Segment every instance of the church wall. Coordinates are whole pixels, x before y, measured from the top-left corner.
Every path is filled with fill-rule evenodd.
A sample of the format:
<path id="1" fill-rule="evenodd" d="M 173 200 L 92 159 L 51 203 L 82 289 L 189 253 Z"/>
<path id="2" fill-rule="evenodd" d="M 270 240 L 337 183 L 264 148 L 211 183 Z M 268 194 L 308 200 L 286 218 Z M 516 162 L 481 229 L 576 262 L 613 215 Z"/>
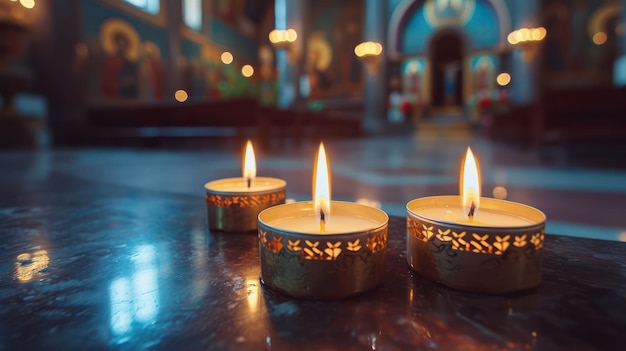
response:
<path id="1" fill-rule="evenodd" d="M 172 19 L 167 17 L 166 1 L 161 1 L 161 12 L 157 15 L 149 15 L 116 0 L 82 0 L 82 33 L 88 54 L 84 80 L 88 102 L 119 100 L 135 100 L 150 101 L 171 100 L 174 90 L 185 89 L 191 97 L 214 99 L 235 97 L 252 93 L 249 80 L 242 77 L 239 71 L 243 64 L 255 64 L 257 60 L 257 15 L 259 2 L 246 0 L 232 1 L 205 1 L 203 8 L 203 25 L 201 30 L 196 31 L 186 27 L 181 22 L 173 48 L 169 31 Z M 107 88 L 117 86 L 114 75 L 110 74 L 115 65 L 111 57 L 111 50 L 106 51 L 101 32 L 110 19 L 117 19 L 139 42 L 138 53 L 121 69 L 128 69 L 137 82 L 136 89 L 124 90 Z M 230 51 L 235 58 L 231 65 L 222 64 L 220 58 L 222 51 Z M 178 56 L 179 60 L 171 60 Z"/>

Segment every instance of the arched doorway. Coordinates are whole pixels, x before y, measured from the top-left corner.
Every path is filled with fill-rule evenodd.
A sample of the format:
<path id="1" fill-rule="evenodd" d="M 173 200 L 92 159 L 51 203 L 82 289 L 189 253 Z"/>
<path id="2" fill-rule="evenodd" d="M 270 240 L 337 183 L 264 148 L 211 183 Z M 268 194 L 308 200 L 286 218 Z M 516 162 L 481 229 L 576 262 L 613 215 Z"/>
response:
<path id="1" fill-rule="evenodd" d="M 438 33 L 431 40 L 430 47 L 432 68 L 431 77 L 432 106 L 436 108 L 460 108 L 463 104 L 463 41 L 461 37 L 457 32 L 450 30 L 446 30 Z"/>

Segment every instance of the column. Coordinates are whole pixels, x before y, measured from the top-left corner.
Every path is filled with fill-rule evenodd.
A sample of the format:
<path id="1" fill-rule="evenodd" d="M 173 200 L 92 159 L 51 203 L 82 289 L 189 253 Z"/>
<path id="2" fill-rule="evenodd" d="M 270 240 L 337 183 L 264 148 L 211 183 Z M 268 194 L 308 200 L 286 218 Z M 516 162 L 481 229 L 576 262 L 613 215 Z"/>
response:
<path id="1" fill-rule="evenodd" d="M 626 0 L 620 0 L 621 11 L 620 14 L 620 27 L 621 29 L 618 34 L 620 55 L 615 61 L 613 69 L 614 85 L 618 87 L 626 86 Z"/>
<path id="2" fill-rule="evenodd" d="M 279 108 L 283 109 L 296 107 L 300 99 L 299 94 L 299 82 L 304 55 L 303 55 L 306 39 L 304 21 L 304 11 L 306 4 L 306 0 L 275 0 L 275 28 L 283 30 L 293 28 L 298 33 L 298 38 L 290 49 L 281 49 L 276 51 L 276 62 L 278 74 L 278 92 L 277 103 Z"/>
<path id="3" fill-rule="evenodd" d="M 35 8 L 42 15 L 31 27 L 32 48 L 33 52 L 34 79 L 38 82 L 38 88 L 48 100 L 48 108 L 49 126 L 52 132 L 55 145 L 65 144 L 71 141 L 72 134 L 77 127 L 84 123 L 85 114 L 83 97 L 85 96 L 81 90 L 80 77 L 76 75 L 75 67 L 77 54 L 76 45 L 82 41 L 82 0 L 59 0 L 57 1 L 38 1 Z"/>
<path id="4" fill-rule="evenodd" d="M 517 49 L 512 52 L 512 70 L 511 103 L 518 105 L 524 105 L 533 103 L 537 99 L 539 86 L 537 81 L 537 77 L 539 68 L 539 52 L 532 57 L 526 57 L 522 51 L 524 49 Z M 509 2 L 511 6 L 510 12 L 512 16 L 512 26 L 514 30 L 525 27 L 531 28 L 540 26 L 539 17 L 539 1 L 535 0 Z"/>
<path id="5" fill-rule="evenodd" d="M 386 102 L 385 60 L 387 48 L 386 37 L 386 2 L 379 0 L 364 0 L 363 41 L 373 41 L 381 43 L 383 47 L 383 51 L 377 64 L 378 66 L 376 70 L 369 70 L 364 67 L 364 114 L 362 122 L 362 129 L 367 133 L 375 133 L 380 131 L 384 127 L 386 115 Z"/>
<path id="6" fill-rule="evenodd" d="M 175 0 L 169 0 L 164 3 L 167 16 L 167 22 L 168 44 L 167 60 L 166 91 L 165 99 L 172 99 L 174 92 L 182 87 L 182 75 L 180 61 L 183 56 L 181 48 L 182 44 L 181 41 L 180 28 L 183 26 L 182 21 L 182 10 L 181 1 Z"/>

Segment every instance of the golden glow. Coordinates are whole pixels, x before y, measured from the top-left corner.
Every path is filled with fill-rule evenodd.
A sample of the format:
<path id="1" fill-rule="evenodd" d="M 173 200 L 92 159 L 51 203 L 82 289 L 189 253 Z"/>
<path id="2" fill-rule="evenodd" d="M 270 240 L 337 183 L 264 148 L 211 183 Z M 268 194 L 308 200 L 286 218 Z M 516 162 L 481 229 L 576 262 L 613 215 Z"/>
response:
<path id="1" fill-rule="evenodd" d="M 290 29 L 285 30 L 273 29 L 269 34 L 269 39 L 272 44 L 291 43 L 295 42 L 297 39 L 297 33 L 295 29 L 290 28 Z"/>
<path id="2" fill-rule="evenodd" d="M 175 92 L 174 96 L 177 101 L 183 103 L 181 102 L 185 102 L 188 98 L 188 95 L 186 91 L 181 89 L 180 89 Z"/>
<path id="3" fill-rule="evenodd" d="M 256 167 L 255 156 L 251 141 L 248 139 L 246 146 L 244 158 L 243 177 L 247 180 L 253 181 L 256 176 Z"/>
<path id="4" fill-rule="evenodd" d="M 18 280 L 22 282 L 26 282 L 32 279 L 35 274 L 48 267 L 50 259 L 46 250 L 38 250 L 32 254 L 24 253 L 21 254 L 16 257 L 16 271 L 15 275 Z"/>
<path id="5" fill-rule="evenodd" d="M 501 86 L 505 86 L 509 84 L 511 80 L 511 77 L 509 73 L 503 72 L 498 75 L 496 79 L 497 83 Z"/>
<path id="6" fill-rule="evenodd" d="M 233 55 L 229 52 L 223 52 L 221 55 L 221 60 L 223 64 L 229 64 L 233 62 Z"/>
<path id="7" fill-rule="evenodd" d="M 462 168 L 461 181 L 461 188 L 462 204 L 465 214 L 469 213 L 473 203 L 475 207 L 475 214 L 479 208 L 480 196 L 480 178 L 477 164 L 471 149 L 468 147 Z"/>
<path id="8" fill-rule="evenodd" d="M 295 42 L 295 41 L 297 38 L 297 32 L 293 29 L 288 29 L 286 32 L 286 38 L 288 42 Z"/>
<path id="9" fill-rule="evenodd" d="M 259 293 L 259 282 L 258 278 L 247 278 L 246 281 L 247 297 L 249 308 L 254 313 L 258 308 L 260 296 Z"/>
<path id="10" fill-rule="evenodd" d="M 254 73 L 254 68 L 250 65 L 247 64 L 243 66 L 241 70 L 242 75 L 247 78 L 251 77 Z"/>
<path id="11" fill-rule="evenodd" d="M 31 9 L 35 7 L 35 1 L 33 0 L 20 0 L 21 5 L 25 7 L 26 8 Z"/>
<path id="12" fill-rule="evenodd" d="M 382 52 L 382 46 L 381 44 L 376 42 L 369 41 L 367 42 L 363 42 L 357 45 L 354 50 L 356 56 L 358 57 L 373 56 L 377 56 L 381 54 Z"/>
<path id="13" fill-rule="evenodd" d="M 607 39 L 607 34 L 604 32 L 598 32 L 594 34 L 592 39 L 594 43 L 594 44 L 599 45 L 606 43 Z"/>
<path id="14" fill-rule="evenodd" d="M 531 33 L 532 40 L 539 41 L 544 39 L 547 33 L 546 29 L 543 27 L 537 27 L 539 28 L 534 28 Z"/>
<path id="15" fill-rule="evenodd" d="M 547 33 L 546 29 L 543 27 L 538 27 L 536 28 L 522 28 L 514 31 L 510 33 L 507 37 L 507 41 L 512 45 L 516 45 L 522 43 L 538 41 L 542 40 L 546 37 Z"/>
<path id="16" fill-rule="evenodd" d="M 320 213 L 322 210 L 325 216 L 325 221 L 328 222 L 330 213 L 330 176 L 327 159 L 323 143 L 320 144 L 315 167 L 315 172 L 313 192 L 314 209 L 319 222 L 320 218 Z"/>
<path id="17" fill-rule="evenodd" d="M 493 196 L 498 199 L 504 199 L 507 197 L 508 193 L 506 188 L 501 186 L 495 186 L 493 190 Z"/>

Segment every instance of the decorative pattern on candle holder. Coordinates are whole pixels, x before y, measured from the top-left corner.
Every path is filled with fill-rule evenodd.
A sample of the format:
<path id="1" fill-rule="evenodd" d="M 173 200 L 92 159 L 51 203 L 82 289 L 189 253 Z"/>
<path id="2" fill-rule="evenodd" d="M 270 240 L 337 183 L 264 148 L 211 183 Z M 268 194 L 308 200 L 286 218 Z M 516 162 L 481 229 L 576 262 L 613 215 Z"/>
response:
<path id="1" fill-rule="evenodd" d="M 371 253 L 377 253 L 387 248 L 387 229 L 377 232 L 366 238 L 366 245 L 361 245 L 361 239 L 357 238 L 355 241 L 343 240 L 318 240 L 296 239 L 298 240 L 283 239 L 283 236 L 268 235 L 267 231 L 259 229 L 259 238 L 261 246 L 274 253 L 278 253 L 283 250 L 299 254 L 303 259 L 310 260 L 337 260 L 343 252 L 348 253 L 348 252 L 357 253 L 367 251 Z"/>
<path id="2" fill-rule="evenodd" d="M 258 228 L 257 226 L 258 214 L 265 209 L 285 202 L 285 189 L 283 188 L 276 191 L 261 193 L 229 195 L 219 194 L 207 190 L 205 197 L 207 207 L 208 225 L 211 230 L 230 232 L 256 232 Z M 279 245 L 278 241 L 275 245 Z"/>
<path id="3" fill-rule="evenodd" d="M 478 228 L 474 231 L 465 226 L 420 218 L 409 212 L 407 218 L 407 260 L 412 269 L 421 275 L 429 279 L 459 290 L 496 294 L 533 288 L 541 282 L 541 266 L 543 254 L 544 232 L 544 224 L 522 228 Z"/>
<path id="4" fill-rule="evenodd" d="M 284 203 L 285 199 L 285 192 L 276 192 L 272 193 L 259 195 L 228 195 L 206 194 L 205 199 L 208 204 L 219 207 L 230 207 L 232 206 L 241 208 L 262 206 L 268 204 L 275 204 Z"/>
<path id="5" fill-rule="evenodd" d="M 384 278 L 388 235 L 387 226 L 364 233 L 319 235 L 283 232 L 259 223 L 258 235 L 261 260 L 261 273 L 263 282 L 275 289 L 294 297 L 325 300 L 343 298 L 369 290 L 381 284 Z"/>
<path id="6" fill-rule="evenodd" d="M 511 234 L 478 233 L 466 230 L 454 230 L 450 228 L 438 227 L 435 225 L 420 224 L 417 220 L 407 217 L 407 228 L 410 234 L 417 238 L 425 242 L 436 239 L 442 243 L 449 243 L 452 250 L 465 251 L 477 253 L 486 253 L 490 254 L 501 255 L 506 252 L 511 245 L 515 247 L 522 248 L 526 247 L 537 250 L 542 248 L 545 237 L 543 228 L 538 232 L 530 235 L 525 233 L 513 236 L 513 241 Z"/>

